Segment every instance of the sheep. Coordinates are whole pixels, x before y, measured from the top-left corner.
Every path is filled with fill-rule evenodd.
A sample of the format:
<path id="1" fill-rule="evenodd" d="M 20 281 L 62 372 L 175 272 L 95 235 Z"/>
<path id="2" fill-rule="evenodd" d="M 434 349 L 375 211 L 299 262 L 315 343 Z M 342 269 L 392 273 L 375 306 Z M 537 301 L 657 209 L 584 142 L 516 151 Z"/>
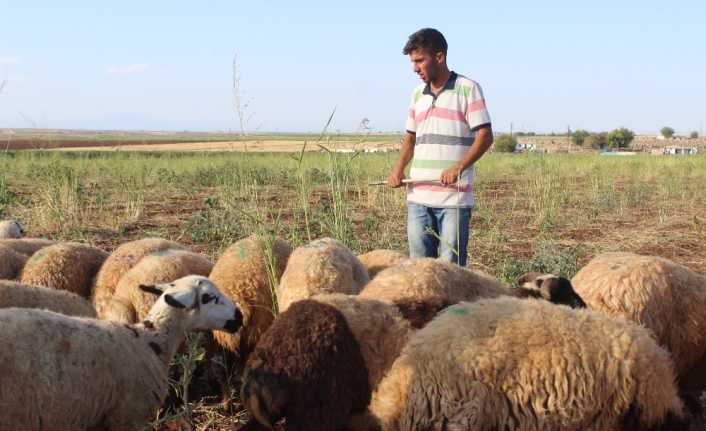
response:
<path id="1" fill-rule="evenodd" d="M 697 429 L 704 430 L 703 414 L 699 399 L 700 394 L 706 389 L 706 295 L 706 277 L 697 274 L 685 267 L 663 258 L 625 253 L 606 253 L 596 257 L 577 273 L 572 280 L 573 287 L 584 299 L 589 307 L 613 316 L 620 316 L 652 331 L 657 342 L 671 353 L 677 373 L 681 394 L 694 419 Z"/>
<path id="2" fill-rule="evenodd" d="M 373 279 L 380 271 L 400 264 L 410 259 L 401 253 L 390 250 L 374 250 L 357 256 L 358 258 L 368 271 L 370 278 Z"/>
<path id="3" fill-rule="evenodd" d="M 403 300 L 395 302 L 336 293 L 317 295 L 294 303 L 276 319 L 260 341 L 246 363 L 241 391 L 241 402 L 254 416 L 241 430 L 275 430 L 274 425 L 280 418 L 286 417 L 286 430 L 339 430 L 349 414 L 363 411 L 369 402 L 371 394 L 401 350 L 412 332 L 423 326 L 441 310 L 456 301 L 438 297 L 421 300 Z"/>
<path id="4" fill-rule="evenodd" d="M 280 285 L 277 296 L 279 312 L 283 312 L 295 301 L 309 297 L 316 293 L 331 293 L 336 292 L 348 294 L 357 294 L 370 280 L 367 270 L 356 256 L 344 245 L 338 241 L 330 238 L 325 238 L 302 247 L 296 248 L 292 253 L 286 268 L 281 278 Z"/>
<path id="5" fill-rule="evenodd" d="M 48 311 L 12 308 L 0 310 L 0 346 L 0 361 L 3 365 L 3 376 L 0 388 L 0 415 L 3 429 L 56 431 L 100 429 L 110 431 L 123 431 L 141 429 L 155 417 L 165 397 L 168 384 L 167 374 L 171 359 L 186 332 L 199 328 L 206 330 L 214 329 L 234 332 L 241 326 L 241 314 L 234 304 L 205 277 L 189 276 L 168 285 L 142 286 L 144 290 L 157 294 L 163 292 L 142 323 L 131 325 L 95 319 L 70 317 Z"/>
<path id="6" fill-rule="evenodd" d="M 71 316 L 86 317 L 97 317 L 96 310 L 89 301 L 74 294 L 66 291 L 61 291 L 41 286 L 29 285 L 19 283 L 11 281 L 2 280 L 0 283 L 0 308 L 11 308 L 9 307 L 43 309 Z"/>
<path id="7" fill-rule="evenodd" d="M 270 282 L 266 265 L 265 244 L 255 236 L 250 236 L 235 243 L 225 250 L 215 265 L 209 277 L 226 295 L 238 305 L 243 315 L 243 329 L 234 334 L 225 334 L 217 331 L 213 334 L 217 343 L 223 347 L 228 357 L 227 363 L 232 365 L 241 375 L 248 356 L 252 351 L 262 335 L 272 323 L 275 317 L 274 305 L 275 301 L 274 287 Z M 281 278 L 293 249 L 291 245 L 284 240 L 276 239 L 273 249 L 274 261 L 274 275 L 278 281 Z M 224 394 L 225 402 L 229 398 L 229 394 Z"/>
<path id="8" fill-rule="evenodd" d="M 506 297 L 459 304 L 449 308 L 413 336 L 380 384 L 370 404 L 369 417 L 380 424 L 383 430 L 531 430 L 664 430 L 683 425 L 682 405 L 677 393 L 674 370 L 668 353 L 654 342 L 646 330 L 588 309 L 574 310 L 540 301 L 526 301 Z"/>
<path id="9" fill-rule="evenodd" d="M 101 266 L 109 254 L 90 244 L 71 243 L 59 243 L 41 249 L 31 256 L 21 272 L 19 281 L 24 284 L 40 285 L 59 290 L 65 290 L 76 294 L 85 298 L 89 298 L 93 279 Z"/>
<path id="10" fill-rule="evenodd" d="M 13 280 L 17 278 L 28 260 L 29 256 L 19 253 L 8 247 L 4 247 L 0 246 L 0 279 L 5 280 Z"/>
<path id="11" fill-rule="evenodd" d="M 147 238 L 125 243 L 120 246 L 110 254 L 101 267 L 95 279 L 91 299 L 99 315 L 102 316 L 108 303 L 115 292 L 115 289 L 121 277 L 123 276 L 144 257 L 152 253 L 168 249 L 177 250 L 186 250 L 186 248 L 175 242 L 159 238 Z"/>
<path id="12" fill-rule="evenodd" d="M 21 224 L 15 220 L 4 220 L 0 222 L 0 238 L 14 238 L 16 239 L 23 238 L 24 231 Z"/>
<path id="13" fill-rule="evenodd" d="M 0 239 L 0 247 L 8 247 L 16 252 L 27 255 L 29 257 L 41 249 L 55 244 L 55 242 L 51 240 L 42 238 L 24 238 L 20 239 Z"/>
<path id="14" fill-rule="evenodd" d="M 143 258 L 121 278 L 110 301 L 99 316 L 103 319 L 116 321 L 128 324 L 133 324 L 144 319 L 158 297 L 139 288 L 140 285 L 167 283 L 173 280 L 190 275 L 208 276 L 215 264 L 201 255 L 189 251 L 167 249 L 153 253 Z"/>
<path id="15" fill-rule="evenodd" d="M 415 258 L 381 271 L 360 292 L 361 296 L 390 299 L 413 298 L 423 298 L 427 296 L 440 295 L 451 297 L 459 301 L 473 301 L 479 298 L 493 298 L 504 296 L 543 298 L 551 302 L 568 305 L 574 308 L 585 306 L 582 300 L 573 290 L 567 279 L 549 275 L 525 282 L 518 289 L 509 289 L 498 280 L 488 275 L 437 259 L 427 258 Z"/>

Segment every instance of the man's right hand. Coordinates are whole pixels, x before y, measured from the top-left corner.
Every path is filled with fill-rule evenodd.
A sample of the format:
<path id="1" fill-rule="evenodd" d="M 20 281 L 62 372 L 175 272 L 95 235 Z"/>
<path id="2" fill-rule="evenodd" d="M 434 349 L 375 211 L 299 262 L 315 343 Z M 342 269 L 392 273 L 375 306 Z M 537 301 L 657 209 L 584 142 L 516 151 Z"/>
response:
<path id="1" fill-rule="evenodd" d="M 393 188 L 397 188 L 406 185 L 402 183 L 402 180 L 406 178 L 403 172 L 399 174 L 394 173 L 388 177 L 387 182 L 388 186 Z"/>

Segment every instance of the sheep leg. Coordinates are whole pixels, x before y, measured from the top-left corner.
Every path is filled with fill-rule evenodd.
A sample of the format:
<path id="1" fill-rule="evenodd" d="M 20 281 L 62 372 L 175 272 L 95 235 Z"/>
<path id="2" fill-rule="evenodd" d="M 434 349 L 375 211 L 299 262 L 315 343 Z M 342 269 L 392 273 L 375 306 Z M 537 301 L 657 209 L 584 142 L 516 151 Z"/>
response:
<path id="1" fill-rule="evenodd" d="M 238 431 L 268 431 L 268 427 L 262 424 L 253 417 L 250 420 L 240 428 L 239 427 Z"/>

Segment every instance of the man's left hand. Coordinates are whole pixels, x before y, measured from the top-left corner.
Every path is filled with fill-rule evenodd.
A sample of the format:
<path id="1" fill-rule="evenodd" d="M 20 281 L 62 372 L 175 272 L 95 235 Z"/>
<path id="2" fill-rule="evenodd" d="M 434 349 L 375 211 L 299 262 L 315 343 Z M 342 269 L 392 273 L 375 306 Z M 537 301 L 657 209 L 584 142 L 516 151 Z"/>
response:
<path id="1" fill-rule="evenodd" d="M 440 180 L 443 185 L 453 184 L 457 182 L 462 171 L 461 167 L 455 166 L 445 170 L 441 173 Z"/>

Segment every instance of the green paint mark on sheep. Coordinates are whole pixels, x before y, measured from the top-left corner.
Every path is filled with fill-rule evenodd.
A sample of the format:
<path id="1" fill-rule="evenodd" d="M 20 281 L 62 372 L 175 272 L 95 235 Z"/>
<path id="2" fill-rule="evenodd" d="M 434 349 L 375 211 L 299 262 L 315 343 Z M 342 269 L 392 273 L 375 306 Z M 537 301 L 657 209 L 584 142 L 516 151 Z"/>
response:
<path id="1" fill-rule="evenodd" d="M 174 253 L 173 250 L 169 249 L 165 250 L 163 250 L 155 252 L 150 255 L 152 257 L 157 257 L 166 256 L 170 255 Z"/>
<path id="2" fill-rule="evenodd" d="M 471 311 L 467 308 L 454 308 L 450 311 L 454 314 L 459 315 L 468 315 L 470 312 Z"/>
<path id="3" fill-rule="evenodd" d="M 237 247 L 236 252 L 237 258 L 242 259 L 248 259 L 249 257 L 248 248 L 246 244 L 242 243 Z"/>
<path id="4" fill-rule="evenodd" d="M 41 251 L 35 255 L 32 259 L 32 262 L 37 262 L 44 258 L 45 254 L 45 252 L 43 251 Z"/>

